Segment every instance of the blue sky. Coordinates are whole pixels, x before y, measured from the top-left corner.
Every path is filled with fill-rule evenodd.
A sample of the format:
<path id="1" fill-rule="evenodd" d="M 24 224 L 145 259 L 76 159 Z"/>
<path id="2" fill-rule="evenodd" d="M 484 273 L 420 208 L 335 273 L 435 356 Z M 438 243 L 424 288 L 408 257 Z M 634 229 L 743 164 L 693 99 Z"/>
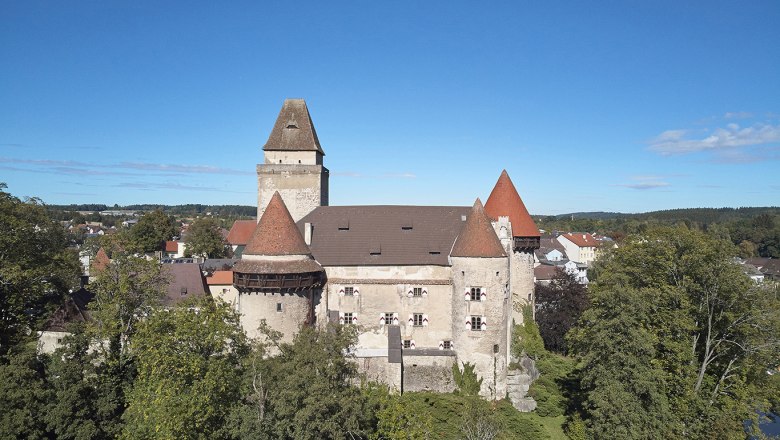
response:
<path id="1" fill-rule="evenodd" d="M 507 169 L 531 213 L 548 214 L 595 210 L 633 212 L 686 207 L 759 206 L 780 205 L 780 2 L 768 1 L 445 2 L 60 2 L 0 2 L 0 179 L 15 196 L 38 196 L 48 203 L 153 203 L 256 204 L 255 164 L 262 161 L 262 148 L 285 97 L 306 98 L 331 174 L 332 205 L 377 204 L 470 205 L 477 196 L 485 200 L 503 168 Z"/>

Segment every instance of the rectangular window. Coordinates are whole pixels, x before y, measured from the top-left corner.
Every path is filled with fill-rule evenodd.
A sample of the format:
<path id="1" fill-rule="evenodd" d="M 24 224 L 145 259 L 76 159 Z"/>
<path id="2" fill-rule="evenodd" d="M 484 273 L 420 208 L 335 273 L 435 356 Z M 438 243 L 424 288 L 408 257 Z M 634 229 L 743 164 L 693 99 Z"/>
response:
<path id="1" fill-rule="evenodd" d="M 482 327 L 482 320 L 481 316 L 473 316 L 472 314 L 471 319 L 471 330 L 474 331 L 481 331 Z"/>
<path id="2" fill-rule="evenodd" d="M 344 315 L 344 324 L 351 324 L 353 323 L 353 319 L 354 317 L 352 312 L 345 312 Z"/>
<path id="3" fill-rule="evenodd" d="M 472 287 L 470 290 L 470 300 L 473 301 L 478 301 L 481 299 L 480 296 L 480 292 L 481 288 L 479 287 Z"/>
<path id="4" fill-rule="evenodd" d="M 351 287 L 346 287 L 344 288 L 344 292 L 345 296 L 353 296 L 354 294 L 354 287 L 350 286 Z"/>
<path id="5" fill-rule="evenodd" d="M 385 324 L 389 325 L 394 324 L 393 319 L 394 313 L 392 312 L 385 312 L 384 315 L 384 320 Z"/>
<path id="6" fill-rule="evenodd" d="M 410 349 L 411 347 L 411 340 L 407 339 L 403 340 L 403 348 L 406 349 Z"/>
<path id="7" fill-rule="evenodd" d="M 180 292 L 181 296 L 185 296 L 187 293 L 187 287 L 181 287 L 181 291 Z"/>
<path id="8" fill-rule="evenodd" d="M 413 297 L 422 297 L 422 293 L 423 289 L 420 287 L 416 287 L 414 288 L 413 289 Z"/>
<path id="9" fill-rule="evenodd" d="M 423 325 L 423 314 L 419 313 L 414 313 L 413 316 L 413 326 L 418 327 L 424 326 Z"/>
<path id="10" fill-rule="evenodd" d="M 277 303 L 276 307 L 276 311 L 278 312 L 282 312 L 283 309 L 282 304 L 283 303 Z"/>
<path id="11" fill-rule="evenodd" d="M 446 340 L 444 341 L 443 342 L 443 347 L 448 350 L 452 348 L 452 344 L 450 340 Z"/>

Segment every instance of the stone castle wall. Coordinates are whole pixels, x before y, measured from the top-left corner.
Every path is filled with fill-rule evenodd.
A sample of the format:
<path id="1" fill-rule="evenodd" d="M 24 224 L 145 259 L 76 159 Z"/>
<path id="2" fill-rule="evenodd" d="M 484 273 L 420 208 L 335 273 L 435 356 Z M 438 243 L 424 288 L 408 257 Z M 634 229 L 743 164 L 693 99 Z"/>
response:
<path id="1" fill-rule="evenodd" d="M 475 258 L 451 257 L 454 289 L 452 305 L 453 333 L 454 348 L 459 364 L 467 362 L 475 364 L 475 371 L 483 380 L 480 396 L 493 399 L 504 398 L 506 391 L 506 375 L 508 355 L 508 324 L 510 309 L 508 290 L 509 276 L 508 258 Z M 472 287 L 480 287 L 486 291 L 486 297 L 484 301 L 465 300 L 465 292 Z M 471 329 L 466 325 L 472 316 L 486 317 L 487 325 L 485 330 Z"/>
<path id="2" fill-rule="evenodd" d="M 240 293 L 238 297 L 238 310 L 241 314 L 241 323 L 250 338 L 256 338 L 260 336 L 257 330 L 263 319 L 273 329 L 283 333 L 283 341 L 289 342 L 305 323 L 309 312 L 309 306 L 308 291 L 293 293 L 269 292 L 247 293 Z M 313 291 L 315 305 L 320 300 L 320 291 Z M 278 305 L 281 305 L 281 311 L 278 311 Z"/>
<path id="3" fill-rule="evenodd" d="M 274 193 L 278 190 L 293 218 L 296 222 L 319 206 L 328 206 L 328 189 L 329 171 L 323 165 L 289 164 L 261 164 L 257 166 L 258 184 L 258 220 L 261 216 Z"/>

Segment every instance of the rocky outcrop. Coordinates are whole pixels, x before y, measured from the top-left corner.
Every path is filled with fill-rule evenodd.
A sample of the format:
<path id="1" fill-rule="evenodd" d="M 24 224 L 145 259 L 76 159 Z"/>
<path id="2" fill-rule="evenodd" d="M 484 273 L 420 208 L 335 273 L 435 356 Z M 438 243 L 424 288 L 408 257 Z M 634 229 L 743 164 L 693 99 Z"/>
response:
<path id="1" fill-rule="evenodd" d="M 520 359 L 512 358 L 512 364 L 518 367 L 510 369 L 507 374 L 507 394 L 514 407 L 519 411 L 524 412 L 531 412 L 536 408 L 537 404 L 535 400 L 527 395 L 531 385 L 540 375 L 539 370 L 536 368 L 535 361 L 524 354 Z"/>

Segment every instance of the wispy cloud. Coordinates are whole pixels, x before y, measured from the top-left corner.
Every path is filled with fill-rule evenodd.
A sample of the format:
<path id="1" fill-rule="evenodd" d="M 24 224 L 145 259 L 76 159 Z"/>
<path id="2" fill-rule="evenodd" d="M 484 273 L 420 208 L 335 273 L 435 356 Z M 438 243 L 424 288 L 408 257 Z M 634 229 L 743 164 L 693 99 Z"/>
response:
<path id="1" fill-rule="evenodd" d="M 67 175 L 142 176 L 154 175 L 165 177 L 204 174 L 239 175 L 254 175 L 254 171 L 233 169 L 206 165 L 180 164 L 161 164 L 141 162 L 125 162 L 105 164 L 103 163 L 62 160 L 17 158 L 0 157 L 0 163 L 29 166 L 28 168 L 18 167 L 13 167 L 14 171 Z"/>
<path id="2" fill-rule="evenodd" d="M 664 156 L 668 156 L 707 151 L 721 153 L 725 151 L 750 148 L 780 142 L 780 125 L 775 125 L 763 123 L 757 123 L 747 127 L 742 127 L 734 122 L 713 130 L 688 130 L 682 129 L 665 131 L 649 142 L 649 149 Z"/>
<path id="3" fill-rule="evenodd" d="M 612 185 L 614 186 L 623 187 L 639 190 L 648 190 L 669 187 L 671 184 L 664 180 L 666 176 L 641 175 L 639 176 L 634 176 L 630 177 L 633 182 Z"/>
<path id="4" fill-rule="evenodd" d="M 748 119 L 753 117 L 754 115 L 752 113 L 748 112 L 741 111 L 739 112 L 728 112 L 723 115 L 724 119 Z"/>
<path id="5" fill-rule="evenodd" d="M 123 168 L 136 170 L 151 171 L 156 171 L 170 173 L 183 173 L 187 174 L 192 173 L 200 174 L 204 173 L 209 174 L 231 174 L 252 175 L 256 174 L 252 171 L 241 170 L 203 165 L 166 164 L 147 163 L 141 162 L 123 162 L 117 165 Z"/>
<path id="6" fill-rule="evenodd" d="M 250 194 L 254 192 L 248 191 L 237 191 L 207 186 L 201 186 L 187 185 L 169 182 L 158 183 L 154 182 L 125 182 L 113 185 L 113 187 L 122 188 L 130 188 L 148 191 L 153 191 L 162 189 L 169 190 L 195 191 L 208 192 L 233 193 Z"/>

